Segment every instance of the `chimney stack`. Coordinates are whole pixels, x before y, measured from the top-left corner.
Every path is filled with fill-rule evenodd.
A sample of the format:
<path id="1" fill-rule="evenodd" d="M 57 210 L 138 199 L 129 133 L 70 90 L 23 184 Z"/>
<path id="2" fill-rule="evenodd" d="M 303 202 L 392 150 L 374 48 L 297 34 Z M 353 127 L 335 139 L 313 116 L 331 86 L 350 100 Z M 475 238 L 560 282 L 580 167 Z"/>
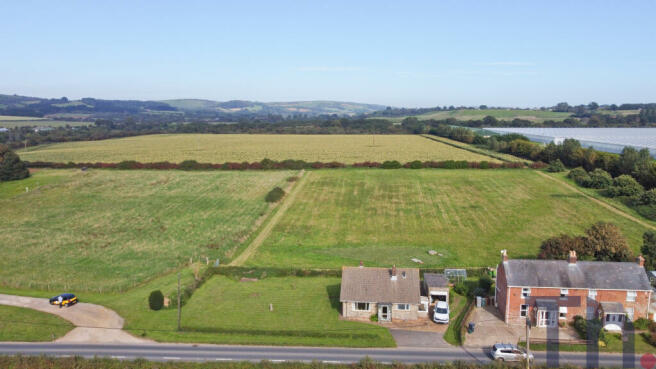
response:
<path id="1" fill-rule="evenodd" d="M 577 261 L 577 256 L 576 251 L 570 249 L 568 259 L 568 263 L 571 265 L 575 265 Z"/>
<path id="2" fill-rule="evenodd" d="M 501 250 L 501 262 L 507 262 L 508 260 L 507 250 L 506 249 L 502 249 L 504 250 Z"/>
<path id="3" fill-rule="evenodd" d="M 645 260 L 643 256 L 641 255 L 639 255 L 636 259 L 636 261 L 640 267 L 644 267 L 644 264 Z"/>
<path id="4" fill-rule="evenodd" d="M 395 264 L 394 264 L 391 271 L 391 280 L 395 281 L 396 279 L 397 281 L 397 270 Z"/>

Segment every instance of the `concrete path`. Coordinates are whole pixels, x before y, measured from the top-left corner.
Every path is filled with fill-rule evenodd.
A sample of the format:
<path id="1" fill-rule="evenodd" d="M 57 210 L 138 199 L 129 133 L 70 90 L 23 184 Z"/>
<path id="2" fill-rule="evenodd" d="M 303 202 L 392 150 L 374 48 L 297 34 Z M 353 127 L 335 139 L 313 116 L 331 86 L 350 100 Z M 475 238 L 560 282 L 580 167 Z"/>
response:
<path id="1" fill-rule="evenodd" d="M 443 339 L 443 333 L 439 332 L 417 331 L 413 330 L 391 329 L 389 330 L 395 340 L 398 347 L 401 348 L 445 348 L 452 347 Z"/>
<path id="2" fill-rule="evenodd" d="M 468 322 L 467 323 L 471 322 L 475 323 L 475 328 L 473 333 L 466 333 L 464 345 L 468 347 L 489 347 L 496 343 L 507 343 L 516 344 L 520 339 L 520 334 L 505 324 L 498 314 L 494 306 L 488 306 L 481 308 L 475 308 Z"/>
<path id="3" fill-rule="evenodd" d="M 114 311 L 99 305 L 84 303 L 79 303 L 70 307 L 59 308 L 58 306 L 50 305 L 48 299 L 0 294 L 0 305 L 7 305 L 32 309 L 56 315 L 73 323 L 76 327 L 63 337 L 56 340 L 56 342 L 71 343 L 150 343 L 151 341 L 135 337 L 122 330 L 124 320 Z"/>

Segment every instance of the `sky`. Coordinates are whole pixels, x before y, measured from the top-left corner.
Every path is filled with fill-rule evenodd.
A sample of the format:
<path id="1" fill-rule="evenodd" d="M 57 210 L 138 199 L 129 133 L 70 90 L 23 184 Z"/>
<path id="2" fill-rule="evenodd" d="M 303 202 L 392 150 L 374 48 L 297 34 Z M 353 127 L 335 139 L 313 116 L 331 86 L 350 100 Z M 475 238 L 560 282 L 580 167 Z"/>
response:
<path id="1" fill-rule="evenodd" d="M 222 101 L 235 99 L 265 101 L 332 100 L 373 103 L 401 107 L 424 107 L 450 105 L 539 107 L 566 101 L 572 104 L 589 103 L 656 102 L 656 22 L 656 1 L 383 1 L 300 0 L 288 1 L 136 1 L 20 1 L 1 1 L 0 7 L 0 93 L 50 97 L 158 100 L 180 98 L 200 98 Z"/>

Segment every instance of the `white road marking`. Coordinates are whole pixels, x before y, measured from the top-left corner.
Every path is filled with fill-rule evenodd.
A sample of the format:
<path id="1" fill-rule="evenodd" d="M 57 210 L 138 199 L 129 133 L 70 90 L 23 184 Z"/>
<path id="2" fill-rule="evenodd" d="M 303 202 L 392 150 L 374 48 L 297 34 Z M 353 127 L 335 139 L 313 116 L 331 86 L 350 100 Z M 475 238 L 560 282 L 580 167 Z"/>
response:
<path id="1" fill-rule="evenodd" d="M 214 360 L 219 361 L 231 361 L 234 359 L 228 358 L 217 358 Z"/>
<path id="2" fill-rule="evenodd" d="M 178 357 L 170 357 L 164 356 L 163 359 L 168 360 L 179 360 L 182 358 Z"/>
<path id="3" fill-rule="evenodd" d="M 127 357 L 125 356 L 120 356 L 112 355 L 111 358 L 118 359 L 124 359 Z"/>

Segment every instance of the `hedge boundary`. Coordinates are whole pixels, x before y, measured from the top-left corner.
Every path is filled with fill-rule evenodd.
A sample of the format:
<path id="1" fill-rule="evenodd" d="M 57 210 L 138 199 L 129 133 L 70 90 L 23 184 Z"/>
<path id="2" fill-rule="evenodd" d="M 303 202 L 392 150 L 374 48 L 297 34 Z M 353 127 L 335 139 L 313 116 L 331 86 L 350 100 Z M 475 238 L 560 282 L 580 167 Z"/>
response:
<path id="1" fill-rule="evenodd" d="M 201 163 L 193 160 L 189 160 L 178 163 L 162 162 L 149 162 L 145 163 L 134 161 L 124 161 L 116 163 L 95 162 L 81 163 L 43 162 L 45 161 L 25 162 L 29 168 L 71 169 L 71 168 L 84 169 L 90 168 L 99 169 L 138 170 L 184 170 L 188 171 L 201 170 L 285 170 L 318 169 L 352 168 L 413 169 L 433 168 L 438 169 L 516 169 L 525 168 L 525 164 L 518 162 L 509 162 L 499 163 L 484 161 L 475 162 L 450 160 L 442 161 L 413 161 L 402 164 L 398 161 L 375 162 L 369 161 L 347 164 L 336 162 L 306 162 L 302 160 L 290 160 L 276 161 L 265 159 L 258 162 L 249 162 Z"/>

